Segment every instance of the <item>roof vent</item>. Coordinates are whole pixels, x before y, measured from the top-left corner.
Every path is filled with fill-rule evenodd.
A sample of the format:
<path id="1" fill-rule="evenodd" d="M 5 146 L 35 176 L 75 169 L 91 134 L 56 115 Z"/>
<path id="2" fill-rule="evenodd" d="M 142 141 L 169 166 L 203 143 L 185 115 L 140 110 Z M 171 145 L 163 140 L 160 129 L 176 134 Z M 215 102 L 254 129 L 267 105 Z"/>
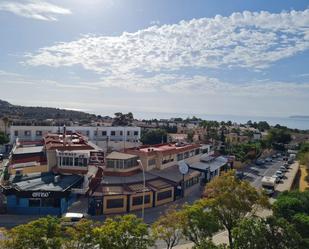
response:
<path id="1" fill-rule="evenodd" d="M 60 175 L 56 175 L 54 178 L 54 182 L 57 183 L 59 183 L 60 179 Z"/>

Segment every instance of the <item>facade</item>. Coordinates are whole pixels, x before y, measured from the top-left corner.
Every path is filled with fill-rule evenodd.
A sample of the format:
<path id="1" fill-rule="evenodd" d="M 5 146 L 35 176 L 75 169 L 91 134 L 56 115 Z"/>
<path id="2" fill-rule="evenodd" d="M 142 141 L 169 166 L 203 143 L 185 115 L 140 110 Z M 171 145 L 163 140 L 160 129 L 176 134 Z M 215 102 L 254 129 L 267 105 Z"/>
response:
<path id="1" fill-rule="evenodd" d="M 6 197 L 7 201 L 7 209 L 8 213 L 17 214 L 48 215 L 46 214 L 56 215 L 60 215 L 68 210 L 66 209 L 76 200 L 76 195 L 72 190 L 81 186 L 84 177 L 77 175 L 55 175 L 51 173 L 43 173 L 41 174 L 30 174 L 27 176 L 15 176 L 10 180 L 11 184 L 8 186 L 2 186 L 2 191 Z"/>
<path id="2" fill-rule="evenodd" d="M 140 142 L 141 131 L 140 127 L 134 127 L 126 126 L 128 127 L 108 126 L 67 126 L 66 129 L 69 132 L 73 132 L 78 133 L 88 138 L 88 139 L 102 148 L 107 150 L 107 148 L 116 149 L 116 150 L 140 145 L 139 140 Z M 10 143 L 13 144 L 17 138 L 21 141 L 38 141 L 43 139 L 43 137 L 50 133 L 54 134 L 63 132 L 63 127 L 55 126 L 20 126 L 12 125 L 10 128 Z"/>
<path id="3" fill-rule="evenodd" d="M 144 188 L 143 181 L 145 175 L 145 198 L 144 207 L 147 208 L 159 206 L 176 200 L 184 195 L 188 195 L 195 186 L 199 187 L 201 172 L 191 168 L 184 177 L 180 172 L 178 168 L 178 162 L 183 161 L 189 164 L 199 161 L 201 156 L 210 152 L 210 145 L 168 143 L 166 144 L 160 144 L 152 146 L 143 146 L 131 149 L 127 149 L 123 152 L 113 152 L 106 156 L 106 162 L 103 167 L 103 177 L 99 185 L 90 193 L 89 210 L 90 214 L 107 214 L 129 212 L 142 209 L 143 191 Z"/>
<path id="4" fill-rule="evenodd" d="M 22 214 L 46 214 L 59 215 L 67 211 L 68 207 L 75 201 L 77 196 L 86 195 L 90 188 L 97 180 L 102 178 L 102 167 L 104 163 L 104 152 L 97 146 L 78 133 L 64 131 L 63 133 L 53 134 L 49 134 L 44 137 L 42 141 L 36 142 L 18 142 L 11 152 L 7 169 L 11 177 L 7 180 L 2 180 L 0 186 L 7 200 L 7 209 L 9 213 Z"/>

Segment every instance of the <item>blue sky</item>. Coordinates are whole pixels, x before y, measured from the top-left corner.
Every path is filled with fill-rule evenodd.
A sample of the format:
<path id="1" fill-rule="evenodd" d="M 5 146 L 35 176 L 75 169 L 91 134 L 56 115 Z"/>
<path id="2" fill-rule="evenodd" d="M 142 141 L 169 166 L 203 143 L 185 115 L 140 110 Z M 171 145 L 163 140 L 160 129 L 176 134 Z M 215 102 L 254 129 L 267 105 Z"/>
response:
<path id="1" fill-rule="evenodd" d="M 131 111 L 138 116 L 160 116 L 156 113 L 217 114 L 247 115 L 252 116 L 276 116 L 309 115 L 309 8 L 308 1 L 252 1 L 229 0 L 225 1 L 129 0 L 0 0 L 0 97 L 15 104 L 58 107 L 82 110 L 99 114 L 112 114 L 117 111 Z"/>

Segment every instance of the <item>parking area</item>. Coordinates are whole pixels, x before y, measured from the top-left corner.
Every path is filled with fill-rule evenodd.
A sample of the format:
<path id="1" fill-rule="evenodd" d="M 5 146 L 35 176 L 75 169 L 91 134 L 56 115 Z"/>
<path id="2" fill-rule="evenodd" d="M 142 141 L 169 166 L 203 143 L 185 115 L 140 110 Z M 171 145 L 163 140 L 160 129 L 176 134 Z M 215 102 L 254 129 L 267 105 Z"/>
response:
<path id="1" fill-rule="evenodd" d="M 252 164 L 248 165 L 244 170 L 244 179 L 249 181 L 252 185 L 253 186 L 257 188 L 261 188 L 262 186 L 262 178 L 265 176 L 269 176 L 269 177 L 273 176 L 280 167 L 283 166 L 286 161 L 283 160 L 283 157 L 280 157 L 276 158 L 272 158 L 272 162 L 264 162 L 266 163 L 260 165 Z M 289 172 L 293 171 L 294 173 L 295 164 L 290 164 L 283 178 L 277 186 L 280 190 L 280 185 L 284 184 L 287 179 L 290 178 L 291 173 Z"/>

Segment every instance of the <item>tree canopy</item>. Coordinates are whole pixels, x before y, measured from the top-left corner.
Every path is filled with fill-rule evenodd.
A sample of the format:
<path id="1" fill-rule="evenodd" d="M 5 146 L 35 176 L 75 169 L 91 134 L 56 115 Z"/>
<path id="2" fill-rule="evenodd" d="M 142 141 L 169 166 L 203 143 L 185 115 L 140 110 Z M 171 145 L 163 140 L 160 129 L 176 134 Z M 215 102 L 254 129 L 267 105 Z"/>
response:
<path id="1" fill-rule="evenodd" d="M 115 126 L 128 126 L 132 125 L 132 123 L 134 119 L 133 114 L 130 112 L 126 114 L 120 113 L 122 112 L 118 112 L 113 115 L 115 115 L 112 125 Z"/>
<path id="2" fill-rule="evenodd" d="M 228 232 L 230 248 L 233 248 L 233 240 L 232 229 L 236 226 L 240 219 L 244 218 L 248 213 L 254 213 L 258 207 L 269 207 L 269 205 L 267 197 L 257 190 L 246 181 L 243 181 L 236 179 L 234 170 L 229 172 L 225 173 L 219 177 L 216 177 L 206 186 L 204 195 L 206 196 L 209 207 L 218 219 L 222 225 L 226 228 Z"/>
<path id="3" fill-rule="evenodd" d="M 141 142 L 144 144 L 149 144 L 147 145 L 155 144 L 159 144 L 163 142 L 163 143 L 167 142 L 167 133 L 165 130 L 161 129 L 154 129 L 150 130 L 142 132 L 141 137 Z"/>

